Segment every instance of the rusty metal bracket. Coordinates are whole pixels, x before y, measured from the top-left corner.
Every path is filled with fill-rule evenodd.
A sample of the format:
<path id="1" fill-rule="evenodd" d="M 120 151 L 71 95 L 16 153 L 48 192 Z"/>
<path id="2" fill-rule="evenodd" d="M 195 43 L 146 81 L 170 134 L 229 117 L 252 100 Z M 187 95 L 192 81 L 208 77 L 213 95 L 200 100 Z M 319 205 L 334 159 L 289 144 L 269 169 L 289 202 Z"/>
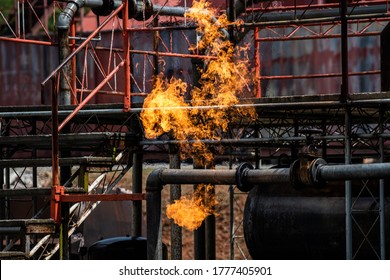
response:
<path id="1" fill-rule="evenodd" d="M 51 198 L 50 209 L 51 217 L 57 225 L 57 223 L 60 223 L 61 219 L 61 196 L 63 196 L 65 192 L 65 188 L 62 186 L 53 186 L 51 190 Z"/>

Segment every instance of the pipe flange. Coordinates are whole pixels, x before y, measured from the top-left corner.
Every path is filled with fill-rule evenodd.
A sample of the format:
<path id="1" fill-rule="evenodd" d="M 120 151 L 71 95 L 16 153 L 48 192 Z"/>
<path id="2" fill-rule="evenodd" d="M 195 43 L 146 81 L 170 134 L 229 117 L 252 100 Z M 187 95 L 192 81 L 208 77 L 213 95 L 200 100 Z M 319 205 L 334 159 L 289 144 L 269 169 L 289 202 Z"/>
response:
<path id="1" fill-rule="evenodd" d="M 293 162 L 290 167 L 290 181 L 293 188 L 297 190 L 301 190 L 305 188 L 306 186 L 302 181 L 300 175 L 300 169 L 301 161 L 298 159 Z"/>
<path id="2" fill-rule="evenodd" d="M 236 170 L 236 179 L 237 187 L 240 191 L 245 192 L 247 192 L 251 190 L 253 186 L 248 184 L 245 182 L 245 178 L 249 170 L 253 170 L 255 168 L 249 163 L 243 163 L 239 165 Z"/>
<path id="3" fill-rule="evenodd" d="M 310 173 L 312 181 L 314 186 L 319 187 L 321 187 L 324 183 L 325 182 L 321 181 L 318 175 L 318 170 L 320 166 L 324 165 L 328 164 L 327 163 L 324 159 L 320 158 L 313 160 L 310 166 Z"/>
<path id="4" fill-rule="evenodd" d="M 99 16 L 106 16 L 110 14 L 114 9 L 114 0 L 103 0 L 103 5 L 90 9 L 94 12 L 93 13 Z"/>
<path id="5" fill-rule="evenodd" d="M 133 16 L 133 18 L 138 21 L 147 20 L 153 15 L 153 5 L 151 1 L 152 0 L 137 0 L 136 3 L 135 7 L 135 11 L 131 11 L 130 8 L 131 7 L 129 4 L 129 16 L 130 18 L 132 14 Z"/>

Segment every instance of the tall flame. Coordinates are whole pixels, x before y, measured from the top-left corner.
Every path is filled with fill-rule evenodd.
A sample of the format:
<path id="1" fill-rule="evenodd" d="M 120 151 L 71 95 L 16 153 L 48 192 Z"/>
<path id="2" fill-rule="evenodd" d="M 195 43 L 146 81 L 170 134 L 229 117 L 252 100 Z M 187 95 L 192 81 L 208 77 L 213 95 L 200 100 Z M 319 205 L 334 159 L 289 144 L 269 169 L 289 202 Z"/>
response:
<path id="1" fill-rule="evenodd" d="M 215 11 L 209 7 L 209 3 L 204 0 L 193 1 L 193 6 L 185 16 L 197 22 L 198 26 L 197 30 L 202 36 L 195 46 L 191 47 L 191 51 L 206 54 L 211 57 L 203 69 L 198 69 L 200 73 L 199 87 L 193 87 L 190 95 L 192 100 L 186 101 L 184 95 L 188 87 L 182 80 L 174 78 L 168 80 L 163 76 L 159 76 L 151 93 L 144 101 L 144 109 L 141 114 L 146 138 L 154 138 L 164 133 L 170 133 L 176 140 L 183 140 L 181 146 L 181 153 L 183 158 L 190 156 L 196 160 L 199 165 L 207 166 L 213 159 L 213 152 L 204 144 L 203 139 L 221 140 L 221 133 L 226 132 L 231 121 L 240 117 L 254 118 L 255 110 L 240 110 L 233 106 L 239 103 L 237 95 L 245 90 L 249 90 L 251 82 L 247 53 L 247 49 L 242 47 L 235 47 L 226 37 L 226 31 L 230 23 L 225 14 L 215 19 Z M 207 205 L 196 193 L 191 197 L 184 197 L 167 208 L 167 215 L 177 223 L 190 229 L 196 229 L 207 216 L 213 213 L 213 206 Z M 186 225 L 184 217 L 188 217 Z"/>

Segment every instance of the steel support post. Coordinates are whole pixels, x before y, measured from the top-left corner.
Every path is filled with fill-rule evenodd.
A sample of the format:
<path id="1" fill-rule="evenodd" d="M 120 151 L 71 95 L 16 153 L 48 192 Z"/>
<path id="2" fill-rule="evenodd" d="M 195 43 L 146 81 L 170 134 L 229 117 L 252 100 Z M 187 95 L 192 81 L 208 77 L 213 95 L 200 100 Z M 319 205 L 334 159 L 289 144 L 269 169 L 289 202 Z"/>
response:
<path id="1" fill-rule="evenodd" d="M 341 102 L 346 103 L 348 99 L 349 92 L 348 69 L 348 29 L 347 10 L 348 8 L 346 0 L 340 0 L 340 7 L 341 29 L 341 61 L 342 75 L 341 94 L 340 98 Z M 346 221 L 346 259 L 353 259 L 352 236 L 352 198 L 351 181 L 346 179 L 345 184 L 345 199 Z M 344 143 L 345 155 L 345 164 L 351 164 L 351 113 L 350 108 L 346 107 L 345 110 L 345 139 Z"/>
<path id="2" fill-rule="evenodd" d="M 346 227 L 346 259 L 351 260 L 353 257 L 352 238 L 352 185 L 350 180 L 345 180 L 345 195 Z M 350 108 L 345 108 L 345 139 L 344 143 L 345 147 L 344 146 L 345 152 L 345 164 L 351 164 L 351 113 Z"/>
<path id="3" fill-rule="evenodd" d="M 216 221 L 215 216 L 216 215 L 212 214 L 208 216 L 207 216 L 205 220 L 205 256 L 207 260 L 215 260 L 216 258 Z M 205 205 L 207 205 L 212 208 L 212 212 L 214 212 L 214 204 L 215 204 L 213 200 L 215 199 L 215 186 L 210 186 L 206 189 L 205 187 Z M 206 167 L 209 168 L 214 168 L 214 166 L 210 167 Z"/>
<path id="4" fill-rule="evenodd" d="M 69 238 L 68 234 L 69 230 L 69 210 L 70 208 L 69 203 L 61 203 L 61 220 L 59 232 L 60 235 L 59 238 L 60 251 L 59 252 L 60 256 L 60 260 L 69 260 L 70 258 L 70 253 Z"/>
<path id="5" fill-rule="evenodd" d="M 234 190 L 235 188 L 233 184 L 229 185 L 229 206 L 230 212 L 229 210 L 230 216 L 230 222 L 229 220 L 230 226 L 230 260 L 234 260 L 235 258 L 234 244 L 235 242 L 235 225 L 234 220 L 235 222 L 234 207 L 234 195 L 235 197 Z M 233 166 L 233 157 L 231 153 L 230 152 L 229 159 L 229 170 L 231 170 Z"/>
<path id="6" fill-rule="evenodd" d="M 385 197 L 384 188 L 385 186 L 384 179 L 380 179 L 379 182 L 379 198 L 380 232 L 380 256 L 381 260 L 385 260 L 386 255 L 385 244 L 386 246 L 385 221 Z M 380 159 L 380 163 L 384 163 L 385 150 L 384 144 L 384 140 L 382 136 L 379 136 L 379 140 L 378 138 L 379 143 Z M 382 135 L 384 130 L 384 118 L 385 110 L 382 106 L 379 112 L 380 116 L 379 123 L 379 135 Z"/>
<path id="7" fill-rule="evenodd" d="M 122 31 L 123 41 L 124 63 L 125 61 L 124 70 L 124 76 L 125 82 L 124 80 L 125 85 L 124 92 L 125 90 L 124 103 L 124 111 L 127 112 L 130 110 L 131 106 L 131 84 L 130 61 L 130 45 L 128 27 L 129 9 L 128 11 L 129 5 L 129 0 L 124 0 L 123 3 L 122 15 L 123 23 Z"/>
<path id="8" fill-rule="evenodd" d="M 390 24 L 386 24 L 388 25 L 382 30 L 380 38 L 381 60 L 381 90 L 384 91 L 389 91 L 390 89 L 390 51 L 389 53 L 390 45 Z"/>
<path id="9" fill-rule="evenodd" d="M 206 228 L 205 221 L 203 221 L 200 227 L 199 227 L 195 230 L 194 231 L 194 259 L 197 260 L 205 260 L 206 258 Z M 194 169 L 203 169 L 203 166 L 200 165 L 196 163 L 196 158 L 194 161 Z M 202 203 L 205 203 L 205 194 L 202 190 L 200 194 L 202 197 Z M 199 186 L 199 184 L 203 184 L 201 182 L 199 183 L 194 185 L 194 190 L 196 190 Z"/>
<path id="10" fill-rule="evenodd" d="M 60 216 L 59 209 L 59 204 L 57 199 L 54 195 L 58 193 L 58 188 L 60 187 L 59 172 L 59 143 L 58 120 L 58 85 L 59 81 L 58 76 L 53 76 L 56 77 L 52 79 L 52 83 L 54 84 L 52 92 L 52 152 L 52 186 L 51 209 L 51 218 L 58 222 L 60 221 L 59 214 Z"/>
<path id="11" fill-rule="evenodd" d="M 133 194 L 142 193 L 142 183 L 143 169 L 142 171 L 143 156 L 142 149 L 139 147 L 134 151 L 133 156 L 132 179 L 132 190 Z M 132 231 L 131 235 L 134 237 L 142 236 L 142 201 L 133 201 L 132 224 Z"/>
<path id="12" fill-rule="evenodd" d="M 182 228 L 172 221 L 171 222 L 171 260 L 182 260 Z M 173 144 L 169 144 L 169 169 L 180 169 L 181 167 L 180 160 L 179 147 Z M 176 200 L 180 199 L 181 195 L 181 186 L 178 184 L 170 184 L 170 203 L 172 203 Z"/>
<path id="13" fill-rule="evenodd" d="M 380 37 L 381 57 L 381 90 L 386 91 L 390 90 L 390 56 L 389 52 L 390 44 L 390 24 L 388 24 L 383 30 Z M 381 178 L 379 187 L 380 211 L 380 247 L 381 259 L 385 259 L 386 254 L 385 247 L 386 241 L 385 226 L 385 217 L 387 213 L 385 213 L 384 184 L 384 180 Z M 385 112 L 385 108 L 381 107 L 380 114 L 379 127 L 380 131 L 379 132 L 381 136 L 384 132 Z M 384 162 L 385 153 L 384 140 L 380 135 L 379 140 L 381 161 L 379 162 Z"/>
<path id="14" fill-rule="evenodd" d="M 255 57 L 255 78 L 256 98 L 260 98 L 262 97 L 261 84 L 261 63 L 260 44 L 260 38 L 259 34 L 261 28 L 257 27 L 254 29 L 254 33 Z"/>

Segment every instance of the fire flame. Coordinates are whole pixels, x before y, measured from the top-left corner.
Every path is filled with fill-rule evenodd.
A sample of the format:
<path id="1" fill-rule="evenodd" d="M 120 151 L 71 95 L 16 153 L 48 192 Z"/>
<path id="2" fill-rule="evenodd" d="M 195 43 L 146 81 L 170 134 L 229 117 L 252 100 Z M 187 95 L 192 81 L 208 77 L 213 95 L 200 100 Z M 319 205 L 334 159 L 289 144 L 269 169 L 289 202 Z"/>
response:
<path id="1" fill-rule="evenodd" d="M 221 134 L 228 130 L 230 122 L 236 119 L 245 117 L 253 119 L 256 111 L 249 109 L 243 110 L 233 106 L 239 103 L 238 95 L 245 90 L 250 90 L 251 80 L 251 74 L 248 68 L 247 48 L 243 47 L 235 47 L 226 37 L 226 31 L 230 23 L 225 14 L 215 19 L 215 11 L 209 8 L 209 3 L 204 0 L 193 1 L 193 6 L 185 16 L 197 22 L 198 26 L 197 30 L 202 36 L 195 46 L 190 47 L 193 53 L 206 54 L 210 57 L 203 69 L 198 69 L 200 73 L 199 87 L 193 87 L 190 95 L 192 100 L 185 100 L 184 95 L 188 89 L 186 83 L 179 79 L 173 78 L 169 80 L 161 75 L 157 78 L 153 89 L 144 102 L 144 107 L 141 116 L 146 138 L 154 138 L 168 132 L 174 139 L 183 140 L 180 149 L 183 158 L 190 156 L 200 165 L 205 166 L 210 164 L 213 160 L 213 152 L 201 141 L 205 139 L 214 140 L 221 140 Z M 195 193 L 192 197 L 184 197 L 167 208 L 167 215 L 180 225 L 190 229 L 196 229 L 208 215 L 214 214 L 213 208 L 215 203 L 210 206 Z"/>
<path id="2" fill-rule="evenodd" d="M 210 215 L 215 214 L 215 206 L 219 203 L 212 192 L 213 186 L 209 185 L 199 185 L 193 194 L 187 196 L 183 196 L 178 200 L 173 203 L 168 205 L 166 212 L 168 218 L 173 219 L 175 223 L 190 230 L 194 230 L 200 227 L 203 221 L 206 217 Z"/>

